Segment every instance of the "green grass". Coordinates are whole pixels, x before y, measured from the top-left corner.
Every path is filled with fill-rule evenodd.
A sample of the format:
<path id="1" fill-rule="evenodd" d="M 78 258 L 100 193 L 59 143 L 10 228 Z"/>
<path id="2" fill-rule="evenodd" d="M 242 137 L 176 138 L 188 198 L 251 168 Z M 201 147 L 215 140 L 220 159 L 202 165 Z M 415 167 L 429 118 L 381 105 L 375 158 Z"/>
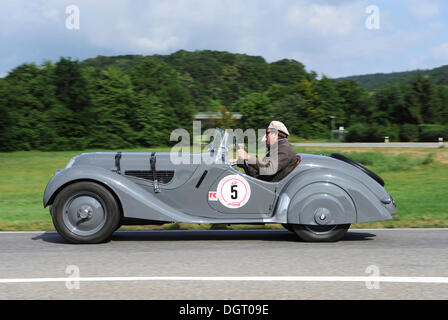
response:
<path id="1" fill-rule="evenodd" d="M 398 212 L 394 219 L 390 221 L 360 224 L 354 227 L 448 227 L 448 164 L 435 160 L 441 157 L 446 159 L 447 149 L 429 150 L 420 150 L 411 156 L 407 153 L 391 154 L 391 150 L 362 152 L 365 150 L 354 149 L 349 152 L 342 152 L 337 150 L 315 149 L 303 149 L 297 148 L 296 152 L 313 153 L 328 155 L 334 152 L 342 153 L 357 161 L 362 163 L 382 177 L 386 183 L 386 188 L 396 201 Z M 63 168 L 70 159 L 82 151 L 52 152 L 27 151 L 29 152 L 0 153 L 0 230 L 54 230 L 48 210 L 42 207 L 42 199 L 45 186 L 58 168 Z M 158 229 L 162 228 L 173 229 L 209 229 L 211 225 L 195 225 L 183 224 L 169 224 L 162 226 L 156 226 L 122 227 L 129 229 Z M 231 229 L 263 228 L 263 226 L 231 225 Z M 156 151 L 170 151 L 168 147 L 150 149 Z M 120 151 L 148 151 L 148 149 L 139 148 Z M 267 225 L 266 228 L 282 228 L 278 225 Z M 225 225 L 219 225 L 212 228 L 229 228 Z M 103 150 L 88 150 L 90 152 Z"/>
<path id="2" fill-rule="evenodd" d="M 342 152 L 346 156 L 353 160 L 362 164 L 367 167 L 374 170 L 379 173 L 386 172 L 409 171 L 416 167 L 429 165 L 435 162 L 435 152 L 426 152 L 424 156 L 420 157 L 416 157 L 414 156 L 410 157 L 403 154 L 394 155 L 390 155 L 379 152 L 353 152 Z M 299 153 L 309 153 L 329 156 L 333 153 L 340 153 L 342 151 L 334 150 L 312 150 L 295 147 L 295 151 Z"/>

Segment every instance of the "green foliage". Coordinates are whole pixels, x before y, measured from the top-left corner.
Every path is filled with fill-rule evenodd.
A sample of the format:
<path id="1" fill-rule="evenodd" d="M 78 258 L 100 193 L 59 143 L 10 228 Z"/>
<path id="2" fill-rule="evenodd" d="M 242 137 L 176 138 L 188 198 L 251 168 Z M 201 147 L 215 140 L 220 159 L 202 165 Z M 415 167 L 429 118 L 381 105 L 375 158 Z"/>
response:
<path id="1" fill-rule="evenodd" d="M 390 155 L 378 152 L 358 152 L 347 152 L 342 153 L 354 161 L 358 162 L 377 173 L 392 172 L 407 171 L 423 166 L 428 166 L 435 163 L 435 154 L 432 152 L 426 154 L 422 157 L 408 156 L 404 154 Z M 340 151 L 330 150 L 314 150 L 308 149 L 304 150 L 296 149 L 297 152 L 304 153 L 308 153 L 329 156 L 333 153 L 341 153 Z"/>
<path id="2" fill-rule="evenodd" d="M 82 73 L 80 65 L 78 61 L 72 61 L 69 59 L 61 58 L 54 70 L 54 81 L 56 98 L 64 105 L 75 112 L 80 112 L 89 104 L 89 94 L 87 88 L 87 82 Z"/>
<path id="3" fill-rule="evenodd" d="M 364 123 L 357 123 L 347 128 L 348 132 L 346 136 L 346 141 L 350 142 L 361 141 L 367 141 L 368 138 L 369 140 L 370 133 L 370 129 L 368 124 Z"/>
<path id="4" fill-rule="evenodd" d="M 306 73 L 304 65 L 294 60 L 284 59 L 276 62 L 273 62 L 270 66 L 270 71 L 273 82 L 278 83 L 284 85 L 289 85 L 294 84 L 300 81 L 308 78 L 308 74 Z"/>
<path id="5" fill-rule="evenodd" d="M 448 138 L 448 126 L 439 125 L 435 124 L 426 124 L 424 125 L 419 125 L 419 140 L 425 142 L 437 142 L 439 137 L 441 137 L 445 140 L 447 140 Z"/>
<path id="6" fill-rule="evenodd" d="M 391 125 L 387 126 L 375 123 L 368 124 L 366 123 L 357 123 L 347 128 L 348 132 L 346 137 L 346 141 L 351 142 L 361 141 L 366 142 L 384 142 L 385 137 L 389 137 L 389 142 L 399 141 L 400 127 L 396 125 Z"/>
<path id="7" fill-rule="evenodd" d="M 403 141 L 407 142 L 418 141 L 419 131 L 418 125 L 406 123 L 400 127 L 400 140 Z"/>
<path id="8" fill-rule="evenodd" d="M 165 63 L 152 58 L 148 57 L 130 71 L 133 84 L 136 90 L 147 96 L 157 96 L 166 110 L 166 113 L 170 118 L 168 127 L 174 129 L 180 127 L 184 127 L 191 126 L 192 117 L 195 110 L 190 93 L 183 85 L 176 70 Z"/>
<path id="9" fill-rule="evenodd" d="M 90 140 L 89 147 L 96 147 L 116 149 L 122 147 L 129 147 L 136 144 L 137 137 L 137 133 L 132 129 L 131 124 L 133 105 L 133 99 L 134 91 L 129 76 L 124 73 L 115 67 L 107 67 L 95 80 L 95 90 L 91 97 L 92 106 L 90 112 L 90 118 L 87 123 L 91 122 L 95 124 L 95 128 L 90 134 Z"/>
<path id="10" fill-rule="evenodd" d="M 235 126 L 235 120 L 234 120 L 232 115 L 225 106 L 221 106 L 219 111 L 221 116 L 220 118 L 215 121 L 215 125 L 214 126 L 219 128 L 226 129 L 234 128 Z"/>
<path id="11" fill-rule="evenodd" d="M 268 64 L 262 57 L 207 50 L 190 52 L 181 50 L 169 55 L 130 55 L 111 57 L 100 56 L 82 61 L 62 58 L 55 63 L 45 62 L 40 66 L 30 63 L 19 65 L 0 81 L 0 151 L 29 150 L 69 150 L 91 148 L 108 148 L 115 149 L 142 146 L 146 147 L 170 144 L 169 137 L 173 129 L 180 128 L 191 130 L 193 116 L 197 111 L 220 112 L 223 117 L 216 124 L 223 127 L 265 128 L 271 120 L 282 120 L 297 139 L 328 139 L 332 123 L 334 127 L 343 126 L 349 129 L 348 141 L 383 141 L 386 135 L 393 141 L 436 141 L 440 134 L 446 139 L 446 127 L 448 123 L 448 86 L 444 84 L 444 68 L 431 75 L 426 72 L 416 73 L 405 82 L 386 86 L 375 92 L 368 91 L 351 79 L 336 81 L 325 76 L 318 80 L 314 71 L 307 72 L 301 62 L 285 59 Z M 241 123 L 234 123 L 229 111 L 242 113 Z M 415 129 L 419 124 L 437 124 L 440 126 Z"/>
<path id="12" fill-rule="evenodd" d="M 352 76 L 335 79 L 338 81 L 347 79 L 351 79 L 355 81 L 364 88 L 370 90 L 378 90 L 390 87 L 396 85 L 403 85 L 410 84 L 417 74 L 420 73 L 424 76 L 432 80 L 434 83 L 442 85 L 448 85 L 448 65 L 443 66 L 429 70 L 421 70 L 402 72 L 395 72 L 386 74 L 382 73 L 370 74 L 366 75 Z"/>
<path id="13" fill-rule="evenodd" d="M 269 98 L 264 94 L 258 93 L 254 93 L 249 95 L 242 99 L 239 103 L 241 106 L 240 110 L 242 114 L 241 124 L 244 129 L 252 128 L 253 129 L 258 129 L 267 128 L 272 118 L 272 109 Z"/>

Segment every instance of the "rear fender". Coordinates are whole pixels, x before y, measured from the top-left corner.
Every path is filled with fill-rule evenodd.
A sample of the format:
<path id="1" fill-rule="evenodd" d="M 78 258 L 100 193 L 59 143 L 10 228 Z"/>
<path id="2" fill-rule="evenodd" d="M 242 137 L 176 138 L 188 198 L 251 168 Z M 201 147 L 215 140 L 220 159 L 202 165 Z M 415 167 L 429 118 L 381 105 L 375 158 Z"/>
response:
<path id="1" fill-rule="evenodd" d="M 285 188 L 284 198 L 290 198 L 287 211 L 287 222 L 297 224 L 342 224 L 386 220 L 391 219 L 391 211 L 388 205 L 382 203 L 376 194 L 361 181 L 355 177 L 348 175 L 341 171 L 336 169 L 318 168 L 312 168 L 304 171 L 292 179 Z M 323 212 L 326 216 L 325 222 L 318 220 Z M 366 176 L 367 180 L 372 178 Z"/>

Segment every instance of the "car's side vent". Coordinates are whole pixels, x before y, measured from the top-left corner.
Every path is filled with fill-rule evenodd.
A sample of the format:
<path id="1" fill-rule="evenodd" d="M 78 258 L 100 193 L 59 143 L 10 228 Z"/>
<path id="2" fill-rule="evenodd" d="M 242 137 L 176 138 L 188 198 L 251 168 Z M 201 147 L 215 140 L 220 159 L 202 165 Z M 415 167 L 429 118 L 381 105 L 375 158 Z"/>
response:
<path id="1" fill-rule="evenodd" d="M 126 172 L 125 170 L 125 175 L 131 176 L 148 180 L 152 181 L 154 180 L 153 176 L 152 171 L 148 170 L 127 170 Z M 164 184 L 168 184 L 172 179 L 174 175 L 174 171 L 166 170 L 157 170 L 156 173 L 156 177 L 159 183 Z"/>

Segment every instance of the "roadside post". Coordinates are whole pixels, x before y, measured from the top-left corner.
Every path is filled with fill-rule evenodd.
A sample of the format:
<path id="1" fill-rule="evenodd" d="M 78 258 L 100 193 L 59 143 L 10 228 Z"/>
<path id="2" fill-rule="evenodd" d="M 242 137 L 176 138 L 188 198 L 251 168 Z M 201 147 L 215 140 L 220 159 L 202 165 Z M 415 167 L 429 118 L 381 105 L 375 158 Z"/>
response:
<path id="1" fill-rule="evenodd" d="M 339 133 L 338 137 L 339 141 L 343 141 L 344 139 L 344 128 L 345 127 L 341 126 L 339 128 Z"/>

